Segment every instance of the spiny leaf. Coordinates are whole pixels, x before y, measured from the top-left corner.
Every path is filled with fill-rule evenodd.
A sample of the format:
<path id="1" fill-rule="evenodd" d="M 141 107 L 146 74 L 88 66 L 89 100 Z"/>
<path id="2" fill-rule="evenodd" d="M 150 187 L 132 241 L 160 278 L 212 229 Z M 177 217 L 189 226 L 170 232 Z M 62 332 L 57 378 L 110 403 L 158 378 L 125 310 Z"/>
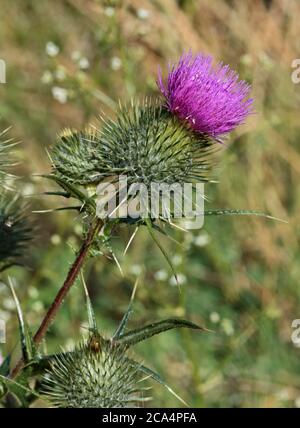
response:
<path id="1" fill-rule="evenodd" d="M 60 211 L 68 211 L 75 210 L 80 212 L 82 208 L 81 204 L 80 206 L 76 205 L 77 206 L 61 207 L 52 209 L 42 210 L 34 210 L 33 213 L 42 214 L 46 213 L 50 213 Z"/>
<path id="2" fill-rule="evenodd" d="M 153 224 L 153 229 L 160 233 L 170 240 L 174 243 L 182 248 L 184 248 L 184 245 L 180 242 L 174 238 L 167 232 L 161 228 L 158 224 Z M 171 225 L 169 221 L 165 219 L 166 223 L 169 225 Z"/>
<path id="3" fill-rule="evenodd" d="M 178 285 L 178 281 L 176 272 L 170 259 L 166 251 L 163 247 L 159 241 L 156 237 L 153 231 L 153 228 L 151 220 L 147 218 L 145 221 L 147 227 L 150 235 L 162 253 L 171 269 L 172 272 L 176 280 L 176 281 Z"/>
<path id="4" fill-rule="evenodd" d="M 165 387 L 168 391 L 182 403 L 186 406 L 188 407 L 188 404 L 177 394 L 175 392 L 161 377 L 160 375 L 155 372 L 151 369 L 142 365 L 139 365 L 139 370 L 149 376 L 154 380 Z"/>
<path id="5" fill-rule="evenodd" d="M 1 365 L 0 368 L 0 375 L 4 376 L 8 376 L 9 375 L 10 367 L 11 355 L 8 355 L 4 360 Z"/>
<path id="6" fill-rule="evenodd" d="M 81 272 L 81 276 L 85 294 L 86 300 L 87 309 L 89 326 L 90 331 L 94 333 L 98 332 L 98 328 L 96 319 L 93 308 L 91 302 L 86 284 L 84 278 L 82 271 Z"/>
<path id="7" fill-rule="evenodd" d="M 127 346 L 132 346 L 153 336 L 161 333 L 165 331 L 177 328 L 188 328 L 200 330 L 205 331 L 203 327 L 197 325 L 189 321 L 181 319 L 168 319 L 162 321 L 150 324 L 140 328 L 138 328 L 120 336 L 116 341 L 117 343 L 126 345 Z"/>
<path id="8" fill-rule="evenodd" d="M 48 191 L 43 193 L 42 194 L 42 195 L 51 196 L 61 196 L 66 198 L 70 198 L 70 196 L 71 196 L 69 192 L 59 191 Z"/>
<path id="9" fill-rule="evenodd" d="M 14 300 L 16 305 L 20 331 L 20 332 L 22 355 L 25 362 L 26 363 L 30 362 L 34 358 L 36 351 L 32 336 L 24 319 L 21 307 L 13 286 L 11 278 L 9 276 L 9 286 Z"/>
<path id="10" fill-rule="evenodd" d="M 78 186 L 72 184 L 68 182 L 62 178 L 52 174 L 42 174 L 41 177 L 46 178 L 55 182 L 60 186 L 72 197 L 78 200 L 82 203 L 82 208 L 85 207 L 92 213 L 94 214 L 96 211 L 96 204 L 93 198 L 88 196 L 80 190 L 79 190 Z"/>
<path id="11" fill-rule="evenodd" d="M 19 400 L 22 407 L 28 407 L 28 401 L 26 395 L 27 394 L 35 396 L 37 398 L 44 398 L 34 390 L 10 378 L 6 377 L 5 377 L 0 374 L 0 379 L 6 387 L 9 392 L 13 393 L 18 400 Z"/>
<path id="12" fill-rule="evenodd" d="M 138 277 L 135 283 L 131 298 L 127 310 L 124 315 L 119 326 L 113 336 L 112 339 L 115 340 L 121 337 L 124 332 L 127 325 L 129 319 L 133 311 L 132 306 L 133 308 L 133 303 L 135 295 L 136 290 L 138 285 Z"/>
<path id="13" fill-rule="evenodd" d="M 260 211 L 252 210 L 244 210 L 224 209 L 217 209 L 215 210 L 205 210 L 204 212 L 204 216 L 225 215 L 229 216 L 232 215 L 243 215 L 248 216 L 250 215 L 263 217 L 287 223 L 286 221 L 272 216 L 266 213 Z"/>

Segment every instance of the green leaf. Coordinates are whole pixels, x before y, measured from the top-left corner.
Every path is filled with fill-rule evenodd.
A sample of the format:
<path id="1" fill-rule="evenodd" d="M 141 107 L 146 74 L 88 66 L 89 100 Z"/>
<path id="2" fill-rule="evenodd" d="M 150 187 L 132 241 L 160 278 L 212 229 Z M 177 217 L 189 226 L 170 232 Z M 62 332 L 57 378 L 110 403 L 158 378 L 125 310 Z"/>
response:
<path id="1" fill-rule="evenodd" d="M 169 233 L 164 230 L 157 224 L 153 224 L 153 229 L 165 236 L 174 243 L 179 246 L 179 247 L 184 248 L 184 245 L 179 241 L 172 237 Z M 167 224 L 170 225 L 169 221 L 166 221 Z"/>
<path id="2" fill-rule="evenodd" d="M 82 271 L 81 272 L 81 276 L 85 294 L 86 300 L 87 309 L 89 326 L 89 330 L 94 333 L 96 333 L 98 332 L 98 328 L 96 319 L 93 308 L 91 302 L 86 284 L 84 278 Z"/>
<path id="3" fill-rule="evenodd" d="M 0 368 L 0 375 L 4 376 L 8 376 L 10 371 L 10 367 L 11 355 L 8 355 L 4 360 L 1 365 Z"/>
<path id="4" fill-rule="evenodd" d="M 161 377 L 160 375 L 153 371 L 153 370 L 142 365 L 139 365 L 138 370 L 144 373 L 160 384 L 164 386 L 170 393 L 182 403 L 186 406 L 188 407 L 188 404 L 177 394 L 175 392 Z"/>
<path id="5" fill-rule="evenodd" d="M 36 353 L 36 351 L 32 336 L 24 319 L 21 307 L 18 299 L 13 287 L 13 285 L 10 276 L 9 279 L 9 286 L 13 296 L 16 305 L 19 324 L 21 342 L 22 356 L 25 363 L 29 363 L 34 357 Z"/>
<path id="6" fill-rule="evenodd" d="M 287 223 L 285 222 L 287 221 L 272 216 L 266 213 L 258 211 L 252 210 L 244 210 L 224 209 L 218 209 L 214 210 L 205 210 L 204 212 L 204 216 L 210 216 L 225 215 L 229 216 L 233 215 L 248 216 L 250 215 L 264 217 L 270 219 L 279 221 Z"/>
<path id="7" fill-rule="evenodd" d="M 188 328 L 200 330 L 204 331 L 207 330 L 189 321 L 181 319 L 168 319 L 162 321 L 150 324 L 131 331 L 127 333 L 120 336 L 116 341 L 118 343 L 123 344 L 127 346 L 132 346 L 153 336 L 161 333 L 165 331 L 177 328 Z"/>
<path id="8" fill-rule="evenodd" d="M 0 381 L 4 385 L 6 389 L 5 394 L 8 392 L 12 394 L 14 399 L 15 405 L 17 407 L 28 407 L 29 403 L 27 399 L 32 397 L 33 396 L 36 398 L 43 398 L 39 394 L 27 386 L 10 378 L 3 377 L 0 373 Z M 22 379 L 22 382 L 24 382 L 24 379 Z"/>
<path id="9" fill-rule="evenodd" d="M 53 196 L 61 196 L 67 198 L 67 199 L 71 197 L 71 194 L 69 192 L 59 191 L 48 191 L 43 193 L 42 194 L 42 195 Z"/>
<path id="10" fill-rule="evenodd" d="M 156 237 L 153 231 L 153 227 L 152 223 L 150 219 L 146 219 L 145 222 L 148 229 L 150 235 L 162 253 L 171 269 L 177 283 L 178 285 L 178 281 L 176 272 L 170 259 L 166 251 L 163 247 L 159 241 Z"/>
<path id="11" fill-rule="evenodd" d="M 123 334 L 125 330 L 130 317 L 133 311 L 133 303 L 138 283 L 138 279 L 137 278 L 131 297 L 130 302 L 128 306 L 127 310 L 122 319 L 120 324 L 114 334 L 112 338 L 114 340 L 119 339 Z"/>
<path id="12" fill-rule="evenodd" d="M 30 365 L 30 376 L 34 376 L 42 374 L 51 367 L 51 362 L 55 360 L 59 354 L 54 354 L 50 355 L 44 356 L 39 356 L 37 357 L 33 360 L 32 361 Z"/>
<path id="13" fill-rule="evenodd" d="M 78 200 L 82 203 L 82 210 L 84 206 L 88 208 L 90 212 L 94 214 L 96 211 L 96 204 L 93 198 L 88 196 L 79 190 L 78 186 L 76 186 L 59 177 L 55 175 L 47 174 L 42 174 L 41 177 L 46 178 L 55 182 L 65 190 L 70 196 Z"/>

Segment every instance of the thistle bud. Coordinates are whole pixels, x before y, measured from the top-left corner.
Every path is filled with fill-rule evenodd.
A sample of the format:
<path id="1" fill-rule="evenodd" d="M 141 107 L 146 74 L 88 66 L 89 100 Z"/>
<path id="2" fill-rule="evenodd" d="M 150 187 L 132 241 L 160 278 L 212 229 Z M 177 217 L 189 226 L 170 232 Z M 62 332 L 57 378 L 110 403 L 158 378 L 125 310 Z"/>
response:
<path id="1" fill-rule="evenodd" d="M 55 407 L 85 407 L 89 408 L 116 407 L 130 407 L 145 399 L 141 385 L 142 374 L 138 370 L 136 363 L 129 358 L 126 353 L 126 347 L 102 338 L 97 335 L 77 346 L 73 351 L 56 356 L 51 363 L 51 367 L 48 373 L 45 384 L 45 391 L 46 395 L 52 402 Z"/>
<path id="2" fill-rule="evenodd" d="M 211 173 L 211 167 L 210 156 L 214 150 L 214 142 L 208 135 L 192 133 L 162 106 L 155 103 L 150 106 L 146 101 L 143 105 L 136 104 L 130 108 L 122 107 L 118 113 L 116 121 L 110 120 L 104 122 L 101 131 L 88 131 L 61 136 L 53 149 L 54 173 L 71 183 L 86 185 L 103 181 L 121 175 L 126 175 L 128 184 L 139 182 L 149 186 L 151 182 L 164 183 L 182 183 L 186 181 L 209 181 Z"/>

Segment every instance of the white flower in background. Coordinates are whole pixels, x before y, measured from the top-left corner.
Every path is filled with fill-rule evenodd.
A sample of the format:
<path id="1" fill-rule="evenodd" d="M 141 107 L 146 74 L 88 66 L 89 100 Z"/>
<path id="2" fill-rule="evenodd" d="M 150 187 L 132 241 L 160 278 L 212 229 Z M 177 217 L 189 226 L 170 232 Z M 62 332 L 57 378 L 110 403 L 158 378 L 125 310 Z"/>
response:
<path id="1" fill-rule="evenodd" d="M 220 320 L 220 316 L 217 312 L 213 312 L 210 314 L 210 318 L 211 322 L 215 323 L 215 324 L 219 322 Z"/>
<path id="2" fill-rule="evenodd" d="M 110 17 L 114 16 L 115 12 L 115 9 L 112 7 L 106 7 L 104 11 L 105 15 L 109 17 Z"/>
<path id="3" fill-rule="evenodd" d="M 82 57 L 79 61 L 79 64 L 78 62 L 80 69 L 81 69 L 85 70 L 89 68 L 90 64 L 88 59 L 86 57 Z"/>
<path id="4" fill-rule="evenodd" d="M 2 303 L 3 307 L 7 310 L 14 310 L 15 308 L 15 303 L 13 299 L 13 298 L 8 297 L 3 299 L 2 298 Z"/>
<path id="5" fill-rule="evenodd" d="M 31 287 L 28 288 L 28 293 L 29 297 L 33 299 L 37 299 L 39 297 L 39 293 L 37 289 L 36 288 L 31 286 Z"/>
<path id="6" fill-rule="evenodd" d="M 275 396 L 281 401 L 289 401 L 290 399 L 290 394 L 288 389 L 286 388 L 282 388 L 284 389 L 281 389 L 275 393 Z"/>
<path id="7" fill-rule="evenodd" d="M 139 265 L 135 264 L 130 266 L 130 271 L 132 274 L 137 276 L 141 274 L 142 272 L 142 267 Z"/>
<path id="8" fill-rule="evenodd" d="M 137 14 L 137 15 L 139 19 L 143 19 L 144 20 L 149 18 L 150 14 L 150 12 L 148 10 L 142 8 L 138 9 Z"/>
<path id="9" fill-rule="evenodd" d="M 78 50 L 76 50 L 72 52 L 71 57 L 74 62 L 78 63 L 79 68 L 83 70 L 89 69 L 90 63 L 88 59 L 89 58 L 84 57 L 80 51 Z"/>
<path id="10" fill-rule="evenodd" d="M 234 329 L 232 321 L 230 319 L 224 318 L 221 323 L 222 328 L 226 335 L 228 336 L 232 336 L 234 333 Z"/>
<path id="11" fill-rule="evenodd" d="M 59 52 L 59 48 L 56 44 L 51 41 L 49 41 L 46 45 L 46 52 L 48 56 L 53 57 L 57 56 L 57 55 Z"/>
<path id="12" fill-rule="evenodd" d="M 242 55 L 240 59 L 240 62 L 244 65 L 251 65 L 253 61 L 253 59 L 251 55 L 252 54 L 247 53 L 243 55 Z"/>
<path id="13" fill-rule="evenodd" d="M 182 256 L 178 254 L 176 254 L 172 259 L 172 263 L 177 266 L 181 264 L 182 262 Z"/>
<path id="14" fill-rule="evenodd" d="M 170 278 L 169 283 L 172 286 L 183 285 L 185 284 L 187 279 L 185 275 L 180 273 L 178 274 L 177 275 L 177 281 L 174 275 Z"/>
<path id="15" fill-rule="evenodd" d="M 79 61 L 82 56 L 81 52 L 78 50 L 76 50 L 72 52 L 71 56 L 72 60 L 76 62 Z"/>
<path id="16" fill-rule="evenodd" d="M 209 244 L 209 243 L 211 239 L 209 235 L 205 232 L 203 232 L 197 236 L 194 240 L 194 244 L 199 247 L 203 247 Z"/>
<path id="17" fill-rule="evenodd" d="M 58 67 L 55 73 L 55 78 L 56 76 L 57 80 L 61 81 L 65 80 L 66 76 L 66 73 L 64 68 L 62 67 Z"/>
<path id="18" fill-rule="evenodd" d="M 47 84 L 52 83 L 53 79 L 53 75 L 52 74 L 49 70 L 46 70 L 43 74 L 41 80 L 43 84 Z"/>
<path id="19" fill-rule="evenodd" d="M 50 239 L 52 244 L 55 245 L 59 245 L 61 242 L 61 237 L 57 234 L 53 234 Z"/>
<path id="20" fill-rule="evenodd" d="M 36 312 L 40 312 L 44 310 L 44 306 L 42 302 L 40 301 L 36 301 L 31 304 L 31 308 Z"/>
<path id="21" fill-rule="evenodd" d="M 115 71 L 119 70 L 121 68 L 122 62 L 120 58 L 115 56 L 111 60 L 111 68 Z"/>
<path id="22" fill-rule="evenodd" d="M 68 98 L 68 92 L 65 88 L 57 87 L 59 86 L 54 86 L 52 89 L 52 94 L 55 100 L 56 100 L 62 104 L 66 103 Z"/>
<path id="23" fill-rule="evenodd" d="M 162 270 L 157 271 L 154 275 L 155 279 L 158 281 L 166 281 L 168 277 L 168 275 L 167 271 L 166 271 L 162 269 Z"/>

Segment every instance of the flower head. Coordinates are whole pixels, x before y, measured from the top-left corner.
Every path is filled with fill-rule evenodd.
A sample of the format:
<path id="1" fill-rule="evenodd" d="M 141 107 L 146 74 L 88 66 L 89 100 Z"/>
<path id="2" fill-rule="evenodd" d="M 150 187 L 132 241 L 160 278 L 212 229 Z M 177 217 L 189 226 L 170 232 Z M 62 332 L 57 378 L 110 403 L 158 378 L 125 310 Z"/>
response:
<path id="1" fill-rule="evenodd" d="M 122 407 L 131 406 L 135 403 L 143 400 L 143 388 L 138 386 L 142 379 L 143 374 L 139 372 L 139 365 L 126 356 L 126 348 L 115 344 L 100 337 L 97 340 L 93 339 L 93 345 L 91 342 L 83 343 L 75 348 L 72 352 L 61 354 L 55 358 L 51 365 L 51 369 L 48 374 L 46 385 L 45 393 L 56 407 L 94 407 L 98 408 L 109 407 Z"/>
<path id="2" fill-rule="evenodd" d="M 239 79 L 238 74 L 227 65 L 220 63 L 214 67 L 212 57 L 201 54 L 194 56 L 190 53 L 182 55 L 182 56 L 177 64 L 170 69 L 166 84 L 164 83 L 160 71 L 158 78 L 158 85 L 161 92 L 166 99 L 166 106 L 168 110 L 174 114 L 180 119 L 187 122 L 194 131 L 207 134 L 215 138 L 222 137 L 244 122 L 247 116 L 251 113 L 253 99 L 248 98 L 251 86 L 244 81 Z"/>

